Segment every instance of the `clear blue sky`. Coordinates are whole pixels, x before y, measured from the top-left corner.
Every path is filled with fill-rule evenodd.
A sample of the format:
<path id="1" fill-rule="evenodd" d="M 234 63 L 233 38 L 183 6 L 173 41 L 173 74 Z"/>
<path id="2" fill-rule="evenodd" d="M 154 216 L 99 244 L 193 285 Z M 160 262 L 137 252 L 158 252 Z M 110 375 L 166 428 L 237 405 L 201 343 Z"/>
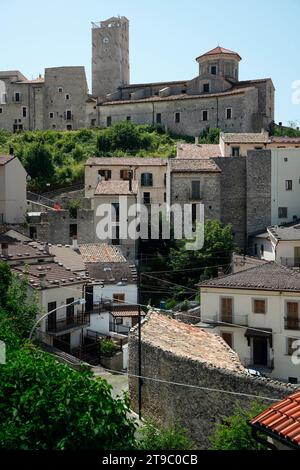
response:
<path id="1" fill-rule="evenodd" d="M 91 40 L 90 25 L 91 21 L 99 21 L 115 15 L 125 15 L 130 21 L 130 49 L 131 83 L 171 80 L 190 79 L 198 73 L 195 57 L 218 45 L 237 51 L 243 59 L 240 65 L 240 79 L 249 79 L 272 77 L 276 89 L 276 121 L 300 121 L 300 104 L 292 104 L 292 83 L 296 80 L 300 80 L 300 62 L 298 48 L 299 36 L 300 0 L 253 0 L 249 3 L 238 0 L 147 0 L 25 0 L 0 0 L 0 14 L 1 18 L 0 41 L 1 46 L 0 63 L 0 70 L 18 69 L 29 78 L 35 77 L 47 67 L 69 65 L 85 65 L 90 86 L 91 66 Z"/>

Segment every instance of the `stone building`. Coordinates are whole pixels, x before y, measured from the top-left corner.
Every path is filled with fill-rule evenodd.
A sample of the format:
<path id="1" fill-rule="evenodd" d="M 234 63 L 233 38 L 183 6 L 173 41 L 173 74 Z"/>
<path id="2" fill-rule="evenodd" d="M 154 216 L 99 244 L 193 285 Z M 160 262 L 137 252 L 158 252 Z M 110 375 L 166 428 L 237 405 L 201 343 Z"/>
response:
<path id="1" fill-rule="evenodd" d="M 114 121 L 129 120 L 138 124 L 158 124 L 178 134 L 197 136 L 205 129 L 217 127 L 228 132 L 259 132 L 262 128 L 269 129 L 274 121 L 274 87 L 271 78 L 239 81 L 239 63 L 241 59 L 238 53 L 219 46 L 196 58 L 199 67 L 197 75 L 190 80 L 183 80 L 168 82 L 130 84 L 129 43 L 129 20 L 124 17 L 113 17 L 99 23 L 92 23 L 92 95 L 88 90 L 84 67 L 64 67 L 46 68 L 44 76 L 30 81 L 19 71 L 0 71 L 0 127 L 12 131 L 43 129 L 63 129 L 70 130 L 85 127 L 109 127 Z"/>
<path id="2" fill-rule="evenodd" d="M 198 327 L 187 325 L 157 313 L 151 312 L 142 324 L 141 343 L 141 374 L 143 378 L 141 388 L 141 411 L 143 417 L 155 417 L 162 425 L 178 424 L 187 429 L 188 433 L 199 449 L 207 449 L 210 445 L 209 438 L 218 423 L 235 412 L 238 405 L 244 408 L 257 401 L 259 396 L 271 399 L 275 401 L 296 390 L 296 386 L 251 376 L 240 362 L 236 353 L 219 337 Z M 135 376 L 139 374 L 139 350 L 138 331 L 136 326 L 129 334 L 129 389 L 132 408 L 138 412 L 139 393 L 138 380 Z M 259 399 L 267 406 L 270 401 Z"/>

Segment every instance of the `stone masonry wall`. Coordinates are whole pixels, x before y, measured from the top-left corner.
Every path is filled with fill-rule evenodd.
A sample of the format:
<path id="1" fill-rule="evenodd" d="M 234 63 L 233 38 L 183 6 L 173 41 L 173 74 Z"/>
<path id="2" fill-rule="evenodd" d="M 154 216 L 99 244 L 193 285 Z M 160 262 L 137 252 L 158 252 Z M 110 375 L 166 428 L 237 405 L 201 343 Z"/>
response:
<path id="1" fill-rule="evenodd" d="M 213 432 L 217 423 L 224 418 L 233 414 L 237 405 L 247 407 L 258 399 L 210 391 L 143 379 L 142 392 L 142 417 L 153 417 L 163 424 L 177 423 L 185 428 L 199 449 L 208 449 L 210 445 L 209 437 Z M 171 352 L 157 348 L 150 344 L 142 342 L 142 376 L 179 383 L 183 383 L 197 386 L 257 395 L 274 399 L 280 399 L 294 392 L 297 387 L 263 378 L 257 378 L 212 367 L 204 363 L 184 357 L 175 356 Z M 129 374 L 138 374 L 138 341 L 136 327 L 129 335 Z M 138 404 L 138 379 L 129 377 L 129 388 L 132 408 L 137 412 Z M 272 401 L 262 400 L 262 404 L 266 407 L 271 405 Z"/>

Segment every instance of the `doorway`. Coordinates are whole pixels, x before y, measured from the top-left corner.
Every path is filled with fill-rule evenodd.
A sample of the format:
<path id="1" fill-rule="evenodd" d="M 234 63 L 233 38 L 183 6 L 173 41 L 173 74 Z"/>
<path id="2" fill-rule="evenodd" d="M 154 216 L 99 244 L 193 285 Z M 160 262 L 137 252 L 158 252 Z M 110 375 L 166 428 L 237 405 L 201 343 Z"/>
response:
<path id="1" fill-rule="evenodd" d="M 253 364 L 256 365 L 263 365 L 267 366 L 268 362 L 268 341 L 266 337 L 256 337 L 258 338 L 253 338 Z"/>

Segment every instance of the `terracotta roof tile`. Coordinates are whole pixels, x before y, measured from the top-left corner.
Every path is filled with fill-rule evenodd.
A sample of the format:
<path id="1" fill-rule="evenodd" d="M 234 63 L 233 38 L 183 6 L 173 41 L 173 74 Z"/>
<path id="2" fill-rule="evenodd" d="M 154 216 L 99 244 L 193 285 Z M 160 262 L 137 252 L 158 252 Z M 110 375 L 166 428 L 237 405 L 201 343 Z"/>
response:
<path id="1" fill-rule="evenodd" d="M 142 326 L 142 341 L 149 343 L 156 347 L 178 356 L 185 357 L 214 366 L 220 369 L 225 369 L 242 374 L 247 374 L 246 370 L 240 362 L 237 355 L 225 342 L 222 338 L 197 327 L 180 322 L 158 313 L 152 312 L 147 316 Z"/>
<path id="2" fill-rule="evenodd" d="M 111 311 L 112 316 L 117 318 L 120 317 L 138 317 L 139 313 L 138 306 L 136 305 L 114 305 Z M 141 311 L 141 315 L 144 316 L 146 315 L 144 311 Z"/>
<path id="3" fill-rule="evenodd" d="M 228 49 L 224 48 L 220 46 L 218 46 L 213 49 L 199 56 L 198 56 L 196 60 L 202 57 L 219 54 L 235 55 L 239 57 L 241 59 L 240 55 L 238 53 Z"/>
<path id="4" fill-rule="evenodd" d="M 221 157 L 221 152 L 219 144 L 194 144 L 178 143 L 177 148 L 177 158 L 200 158 Z"/>
<path id="5" fill-rule="evenodd" d="M 275 404 L 270 407 L 250 421 L 250 425 L 261 431 L 264 431 L 276 438 L 277 437 L 286 441 L 287 445 L 291 444 L 300 450 L 300 391 Z"/>
<path id="6" fill-rule="evenodd" d="M 17 266 L 12 268 L 14 273 L 22 276 L 26 274 L 29 280 L 29 284 L 33 289 L 54 288 L 85 283 L 88 279 L 88 278 L 77 275 L 70 270 L 62 266 L 59 263 L 53 262 L 42 264 L 32 264 L 25 266 Z M 42 275 L 44 278 L 42 279 Z"/>
<path id="7" fill-rule="evenodd" d="M 200 287 L 225 288 L 238 289 L 282 291 L 287 291 L 300 292 L 300 273 L 274 262 L 269 262 L 264 264 L 257 266 L 235 273 L 207 280 L 199 284 Z"/>
<path id="8" fill-rule="evenodd" d="M 97 165 L 98 166 L 120 166 L 124 167 L 133 166 L 162 166 L 167 165 L 167 159 L 158 157 L 100 157 L 91 157 L 86 161 L 85 166 Z"/>
<path id="9" fill-rule="evenodd" d="M 132 190 L 129 189 L 129 181 L 117 180 L 108 180 L 110 181 L 101 180 L 98 184 L 95 190 L 95 195 L 130 195 L 137 194 L 138 189 L 138 185 L 136 181 L 132 181 Z"/>
<path id="10" fill-rule="evenodd" d="M 125 263 L 126 259 L 117 247 L 110 245 L 106 243 L 100 243 L 98 244 L 81 244 L 79 248 L 81 255 L 85 263 L 114 263 L 112 262 L 121 263 Z"/>
<path id="11" fill-rule="evenodd" d="M 14 155 L 0 155 L 0 166 L 4 166 L 5 165 L 9 162 L 15 158 Z"/>
<path id="12" fill-rule="evenodd" d="M 224 142 L 227 143 L 260 143 L 269 143 L 270 139 L 268 133 L 221 133 L 221 137 Z"/>
<path id="13" fill-rule="evenodd" d="M 170 161 L 170 165 L 172 173 L 177 172 L 183 173 L 196 172 L 221 172 L 221 171 L 217 164 L 213 161 L 207 158 L 201 159 L 179 159 L 175 159 Z"/>

